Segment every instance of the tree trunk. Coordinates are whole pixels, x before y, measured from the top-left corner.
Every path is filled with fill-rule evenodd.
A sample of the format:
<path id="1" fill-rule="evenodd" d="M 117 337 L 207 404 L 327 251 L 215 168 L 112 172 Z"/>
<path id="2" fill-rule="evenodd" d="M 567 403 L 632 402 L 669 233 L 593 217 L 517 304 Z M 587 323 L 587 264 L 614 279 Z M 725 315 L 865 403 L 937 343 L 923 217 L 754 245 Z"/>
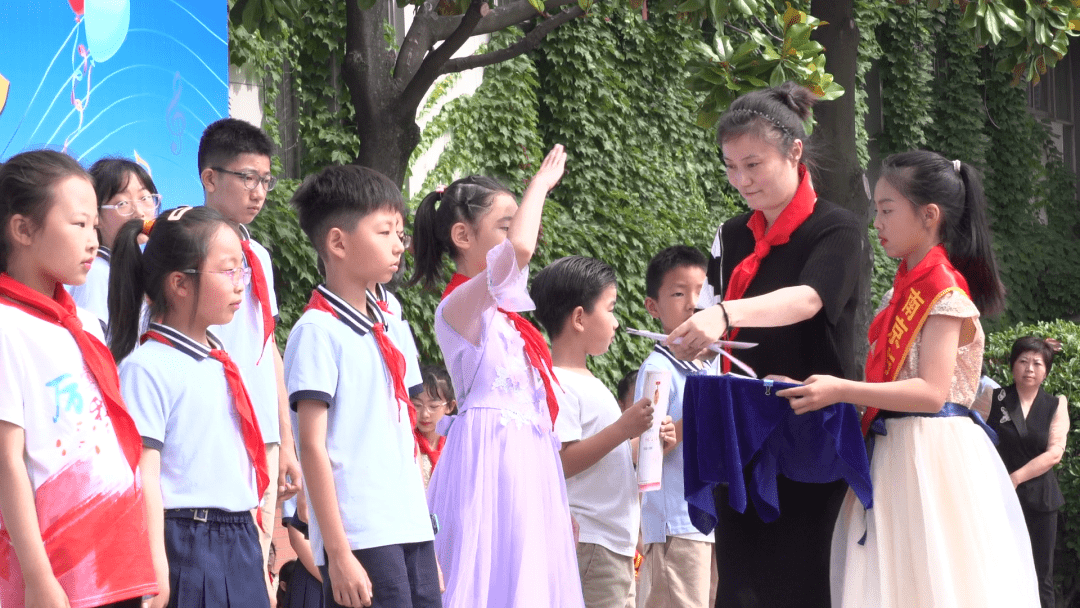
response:
<path id="1" fill-rule="evenodd" d="M 855 23 L 853 0 L 812 0 L 810 13 L 828 24 L 815 29 L 811 37 L 824 46 L 828 70 L 845 90 L 845 94 L 836 100 L 820 103 L 814 109 L 815 125 L 814 137 L 822 151 L 819 178 L 815 183 L 815 189 L 822 197 L 848 209 L 870 223 L 870 209 L 864 168 L 859 165 L 856 146 L 855 109 L 856 67 L 858 59 L 859 31 Z M 872 319 L 873 306 L 870 300 L 871 275 L 873 266 L 873 250 L 868 246 L 863 254 L 858 289 L 862 292 L 863 304 L 856 314 L 856 363 L 861 371 L 868 346 L 863 338 Z"/>
<path id="2" fill-rule="evenodd" d="M 407 115 L 396 109 L 385 109 L 372 117 L 358 120 L 356 127 L 361 141 L 356 164 L 379 171 L 388 177 L 401 188 L 403 186 L 410 156 L 420 141 L 420 129 L 415 121 L 415 110 Z"/>

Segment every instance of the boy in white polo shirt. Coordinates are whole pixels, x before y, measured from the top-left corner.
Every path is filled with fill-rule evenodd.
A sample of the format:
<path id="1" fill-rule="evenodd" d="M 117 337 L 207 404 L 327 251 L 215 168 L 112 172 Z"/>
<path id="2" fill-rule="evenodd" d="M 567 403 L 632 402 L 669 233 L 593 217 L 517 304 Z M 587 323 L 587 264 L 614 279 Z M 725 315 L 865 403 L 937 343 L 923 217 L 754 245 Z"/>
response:
<path id="1" fill-rule="evenodd" d="M 241 232 L 245 266 L 253 269 L 251 283 L 246 286 L 241 307 L 227 325 L 215 326 L 211 329 L 243 373 L 265 445 L 271 481 L 260 501 L 263 524 L 260 539 L 265 567 L 273 532 L 277 503 L 294 495 L 299 488 L 301 480 L 288 414 L 288 402 L 284 388 L 282 360 L 274 339 L 274 324 L 278 313 L 271 260 L 266 248 L 251 238 L 246 225 L 253 221 L 264 205 L 267 193 L 276 183 L 276 178 L 270 174 L 272 143 L 260 128 L 240 120 L 227 118 L 210 124 L 201 137 L 197 160 L 206 206 L 214 209 L 236 224 Z"/>
<path id="2" fill-rule="evenodd" d="M 643 397 L 645 372 L 650 370 L 669 371 L 672 379 L 667 411 L 675 421 L 678 444 L 664 456 L 661 490 L 643 494 L 642 505 L 642 535 L 645 546 L 644 559 L 640 569 L 640 587 L 647 608 L 674 606 L 690 608 L 705 608 L 714 604 L 716 571 L 713 534 L 703 535 L 691 524 L 684 495 L 682 425 L 683 388 L 688 374 L 701 370 L 705 365 L 699 361 L 681 361 L 658 343 L 639 369 L 634 396 Z M 680 245 L 661 250 L 649 263 L 646 273 L 646 309 L 655 318 L 659 319 L 664 332 L 669 333 L 692 315 L 706 276 L 706 260 L 703 254 L 692 247 Z"/>
<path id="3" fill-rule="evenodd" d="M 418 462 L 405 358 L 399 350 L 405 325 L 380 308 L 375 285 L 391 279 L 403 250 L 402 220 L 406 210 L 399 190 L 387 177 L 369 169 L 351 165 L 329 167 L 304 181 L 293 197 L 300 224 L 322 259 L 326 280 L 313 294 L 306 310 L 291 331 L 285 355 L 286 381 L 290 400 L 298 414 L 301 463 L 307 481 L 305 490 L 313 513 L 309 526 L 312 551 L 323 578 L 326 605 L 421 608 L 442 606 L 431 523 Z"/>
<path id="4" fill-rule="evenodd" d="M 587 369 L 587 358 L 607 352 L 619 324 L 613 313 L 617 295 L 615 273 L 604 261 L 572 255 L 555 261 L 537 274 L 529 291 L 536 305 L 535 316 L 549 334 L 555 374 L 564 392 L 560 396 L 555 428 L 562 445 L 561 455 L 571 512 L 580 527 L 578 558 L 585 604 L 589 608 L 625 608 L 632 599 L 634 573 L 633 560 L 637 542 L 640 513 L 633 461 L 634 439 L 651 427 L 653 412 L 649 399 L 642 399 L 622 412 L 612 392 Z M 674 428 L 666 419 L 660 431 L 666 443 L 674 444 Z"/>

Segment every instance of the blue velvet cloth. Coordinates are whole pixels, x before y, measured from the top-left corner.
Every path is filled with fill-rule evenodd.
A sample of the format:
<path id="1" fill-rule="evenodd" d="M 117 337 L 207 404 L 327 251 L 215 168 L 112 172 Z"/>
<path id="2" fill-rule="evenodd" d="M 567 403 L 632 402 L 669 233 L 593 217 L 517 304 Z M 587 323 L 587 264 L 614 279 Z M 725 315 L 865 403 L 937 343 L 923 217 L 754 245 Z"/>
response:
<path id="1" fill-rule="evenodd" d="M 776 397 L 775 392 L 795 385 L 730 375 L 718 376 L 699 375 L 687 377 L 684 398 L 684 481 L 691 522 L 703 533 L 709 533 L 718 521 L 713 493 L 717 485 L 727 483 L 730 507 L 745 513 L 748 495 L 761 519 L 767 523 L 780 516 L 776 477 L 780 474 L 796 482 L 823 483 L 844 479 L 868 510 L 872 505 L 872 489 L 868 459 L 858 414 L 852 404 L 840 403 L 802 415 L 795 415 L 787 399 Z"/>

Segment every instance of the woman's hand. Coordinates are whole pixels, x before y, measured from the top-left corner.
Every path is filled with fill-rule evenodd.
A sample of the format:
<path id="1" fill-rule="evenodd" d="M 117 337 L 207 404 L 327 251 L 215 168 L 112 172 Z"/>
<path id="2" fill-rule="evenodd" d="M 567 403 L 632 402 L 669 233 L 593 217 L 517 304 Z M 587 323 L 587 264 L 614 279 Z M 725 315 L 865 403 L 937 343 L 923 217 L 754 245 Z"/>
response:
<path id="1" fill-rule="evenodd" d="M 839 394 L 845 380 L 827 375 L 816 375 L 808 377 L 803 385 L 782 390 L 777 392 L 777 396 L 789 399 L 791 406 L 795 413 L 799 415 L 824 408 L 840 401 Z"/>
<path id="2" fill-rule="evenodd" d="M 719 304 L 697 312 L 671 332 L 664 344 L 668 347 L 675 356 L 682 360 L 692 360 L 720 338 L 728 328 L 725 319 L 724 312 Z"/>

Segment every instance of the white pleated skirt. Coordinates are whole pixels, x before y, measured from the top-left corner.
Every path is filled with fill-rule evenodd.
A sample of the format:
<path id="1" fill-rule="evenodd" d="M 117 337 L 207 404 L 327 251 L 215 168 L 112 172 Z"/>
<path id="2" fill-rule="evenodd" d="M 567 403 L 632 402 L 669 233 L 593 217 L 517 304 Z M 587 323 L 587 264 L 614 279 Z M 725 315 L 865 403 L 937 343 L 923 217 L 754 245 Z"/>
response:
<path id="1" fill-rule="evenodd" d="M 1017 496 L 1001 459 L 985 432 L 968 417 L 906 417 L 886 420 L 887 436 L 878 436 L 871 464 L 874 498 L 873 508 L 867 511 L 849 490 L 834 530 L 831 558 L 832 606 L 847 608 L 1038 608 L 1040 604 L 1028 532 Z M 865 544 L 858 544 L 865 533 Z"/>

